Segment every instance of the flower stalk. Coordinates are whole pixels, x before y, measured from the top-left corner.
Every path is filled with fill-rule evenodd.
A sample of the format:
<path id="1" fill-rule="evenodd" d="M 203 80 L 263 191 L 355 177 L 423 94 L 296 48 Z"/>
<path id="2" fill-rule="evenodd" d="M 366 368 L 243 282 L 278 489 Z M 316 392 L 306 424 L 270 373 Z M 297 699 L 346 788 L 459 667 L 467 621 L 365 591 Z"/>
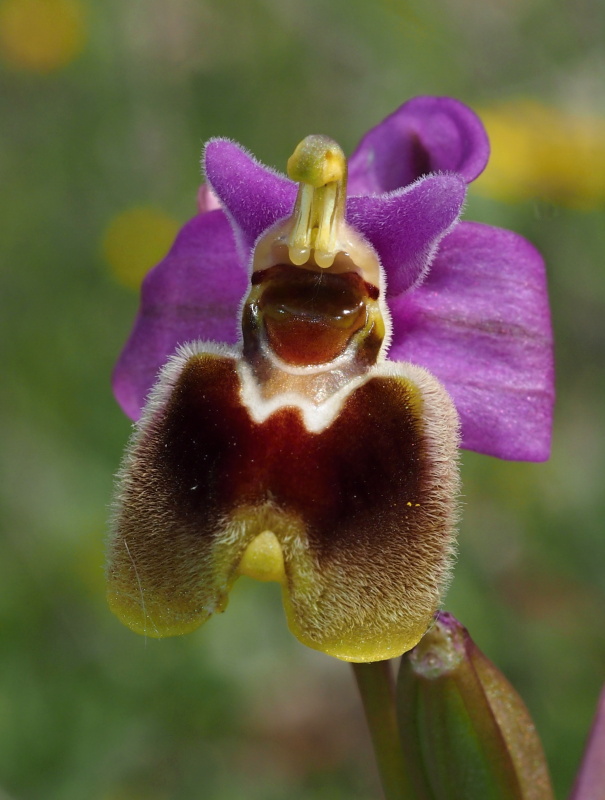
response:
<path id="1" fill-rule="evenodd" d="M 361 697 L 386 800 L 419 800 L 407 774 L 399 739 L 395 702 L 395 686 L 390 660 L 367 663 L 353 663 L 352 667 Z"/>

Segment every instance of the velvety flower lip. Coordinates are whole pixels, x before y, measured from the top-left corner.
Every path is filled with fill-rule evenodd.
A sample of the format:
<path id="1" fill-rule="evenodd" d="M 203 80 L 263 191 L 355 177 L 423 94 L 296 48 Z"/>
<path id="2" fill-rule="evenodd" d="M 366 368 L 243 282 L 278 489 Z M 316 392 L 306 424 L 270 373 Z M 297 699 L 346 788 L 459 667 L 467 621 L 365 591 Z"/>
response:
<path id="1" fill-rule="evenodd" d="M 280 582 L 289 628 L 306 645 L 348 661 L 375 661 L 397 656 L 416 644 L 428 627 L 449 577 L 457 514 L 458 475 L 457 464 L 458 435 L 456 411 L 447 393 L 427 371 L 409 364 L 376 363 L 319 406 L 284 392 L 274 399 L 270 413 L 260 417 L 264 404 L 250 366 L 235 348 L 209 343 L 190 343 L 169 360 L 131 440 L 118 479 L 108 557 L 108 601 L 113 612 L 134 631 L 153 637 L 181 635 L 196 629 L 214 613 L 225 609 L 232 585 L 240 574 Z M 244 323 L 244 342 L 264 323 L 259 318 L 251 328 Z"/>
<path id="2" fill-rule="evenodd" d="M 347 198 L 347 219 L 377 250 L 386 273 L 393 334 L 389 359 L 404 359 L 429 369 L 446 387 L 455 401 L 462 423 L 462 447 L 502 458 L 538 461 L 548 459 L 554 397 L 552 339 L 544 264 L 538 252 L 520 236 L 490 226 L 457 221 L 466 183 L 482 171 L 490 150 L 479 119 L 464 105 L 448 98 L 418 98 L 411 100 L 366 135 L 350 160 L 349 189 L 363 194 Z M 137 322 L 114 371 L 114 392 L 124 411 L 136 420 L 160 369 L 178 346 L 192 340 L 209 339 L 233 343 L 239 339 L 239 309 L 247 284 L 247 266 L 253 244 L 268 227 L 291 212 L 297 188 L 286 177 L 260 164 L 239 146 L 226 140 L 211 140 L 206 151 L 206 175 L 224 210 L 201 214 L 185 225 L 169 254 L 145 279 Z M 426 169 L 451 170 L 420 176 Z"/>

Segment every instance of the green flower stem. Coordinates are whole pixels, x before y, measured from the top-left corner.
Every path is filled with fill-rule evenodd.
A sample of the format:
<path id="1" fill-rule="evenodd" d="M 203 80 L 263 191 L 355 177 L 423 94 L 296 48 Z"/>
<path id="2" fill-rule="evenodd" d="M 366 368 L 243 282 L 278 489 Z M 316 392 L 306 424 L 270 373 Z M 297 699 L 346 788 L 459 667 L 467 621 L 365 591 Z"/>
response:
<path id="1" fill-rule="evenodd" d="M 362 700 L 386 800 L 418 800 L 406 771 L 399 737 L 395 706 L 395 686 L 390 661 L 379 661 L 371 663 L 353 663 L 352 666 Z"/>

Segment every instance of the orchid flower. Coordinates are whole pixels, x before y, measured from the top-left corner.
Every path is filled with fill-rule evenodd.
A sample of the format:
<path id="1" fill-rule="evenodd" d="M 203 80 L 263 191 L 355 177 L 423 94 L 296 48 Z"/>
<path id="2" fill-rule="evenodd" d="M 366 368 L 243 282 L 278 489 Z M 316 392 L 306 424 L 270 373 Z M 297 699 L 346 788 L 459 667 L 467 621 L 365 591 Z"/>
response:
<path id="1" fill-rule="evenodd" d="M 551 332 L 543 262 L 534 248 L 516 234 L 459 220 L 467 184 L 481 172 L 488 158 L 488 141 L 476 115 L 454 99 L 424 97 L 409 101 L 364 137 L 348 164 L 340 147 L 325 136 L 306 137 L 288 162 L 288 178 L 260 164 L 242 148 L 228 140 L 212 139 L 205 149 L 206 192 L 201 201 L 217 198 L 221 208 L 202 212 L 183 228 L 168 256 L 146 277 L 135 327 L 115 370 L 114 389 L 122 408 L 138 423 L 119 476 L 108 574 L 110 607 L 134 630 L 156 637 L 192 631 L 225 605 L 230 587 L 240 574 L 281 582 L 290 629 L 307 645 L 355 663 L 396 657 L 416 644 L 428 627 L 448 581 L 457 513 L 459 418 L 463 447 L 505 458 L 542 460 L 548 457 L 553 396 Z"/>

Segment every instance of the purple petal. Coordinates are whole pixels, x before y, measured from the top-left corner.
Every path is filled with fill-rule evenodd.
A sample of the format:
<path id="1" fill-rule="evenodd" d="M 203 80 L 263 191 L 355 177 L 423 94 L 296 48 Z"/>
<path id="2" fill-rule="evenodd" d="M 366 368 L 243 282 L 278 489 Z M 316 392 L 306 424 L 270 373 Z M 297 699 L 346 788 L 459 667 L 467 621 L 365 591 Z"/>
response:
<path id="1" fill-rule="evenodd" d="M 511 460 L 543 461 L 549 457 L 554 392 L 551 330 L 544 265 L 541 256 L 527 241 L 513 233 L 477 223 L 464 222 L 459 224 L 443 241 L 427 280 L 414 290 L 393 300 L 391 304 L 394 333 L 390 356 L 393 360 L 405 360 L 425 367 L 443 382 L 453 398 L 462 421 L 462 447 Z"/>
<path id="2" fill-rule="evenodd" d="M 248 286 L 247 275 L 237 257 L 231 227 L 222 211 L 213 211 L 195 217 L 182 228 L 166 258 L 150 271 L 143 282 L 140 308 L 131 334 L 114 370 L 113 385 L 115 397 L 127 415 L 136 421 L 160 369 L 179 344 L 198 339 L 210 339 L 234 344 L 239 338 L 239 306 Z"/>
<path id="3" fill-rule="evenodd" d="M 441 171 L 453 171 L 458 173 L 468 182 L 474 180 L 485 168 L 489 155 L 489 143 L 483 125 L 475 113 L 459 101 L 446 97 L 421 96 L 408 101 L 364 136 L 349 162 L 349 189 L 352 194 L 379 194 L 405 186 L 424 174 Z"/>
<path id="4" fill-rule="evenodd" d="M 350 197 L 347 206 L 347 220 L 369 240 L 378 253 L 386 273 L 388 294 L 397 295 L 415 285 L 426 273 L 440 241 L 457 221 L 464 201 L 466 186 L 462 179 L 455 174 L 429 176 L 396 193 L 379 197 Z"/>
<path id="5" fill-rule="evenodd" d="M 440 240 L 457 220 L 465 195 L 465 183 L 457 175 L 433 175 L 389 196 L 348 198 L 347 217 L 350 223 L 365 236 L 377 250 L 387 274 L 390 292 L 397 294 L 407 289 L 424 275 Z M 207 178 L 240 234 L 241 256 L 245 260 L 257 237 L 272 224 L 291 213 L 296 198 L 296 184 L 261 164 L 239 146 L 227 140 L 217 139 L 210 141 L 206 149 L 205 164 Z"/>
<path id="6" fill-rule="evenodd" d="M 206 146 L 204 160 L 206 177 L 212 189 L 223 205 L 236 227 L 242 257 L 246 258 L 256 240 L 264 231 L 278 220 L 290 214 L 295 201 L 297 189 L 296 184 L 262 164 L 240 146 L 226 139 L 211 139 Z"/>
<path id="7" fill-rule="evenodd" d="M 576 780 L 569 800 L 595 800 L 605 797 L 605 687 L 601 693 L 597 710 L 582 761 L 581 767 Z"/>

